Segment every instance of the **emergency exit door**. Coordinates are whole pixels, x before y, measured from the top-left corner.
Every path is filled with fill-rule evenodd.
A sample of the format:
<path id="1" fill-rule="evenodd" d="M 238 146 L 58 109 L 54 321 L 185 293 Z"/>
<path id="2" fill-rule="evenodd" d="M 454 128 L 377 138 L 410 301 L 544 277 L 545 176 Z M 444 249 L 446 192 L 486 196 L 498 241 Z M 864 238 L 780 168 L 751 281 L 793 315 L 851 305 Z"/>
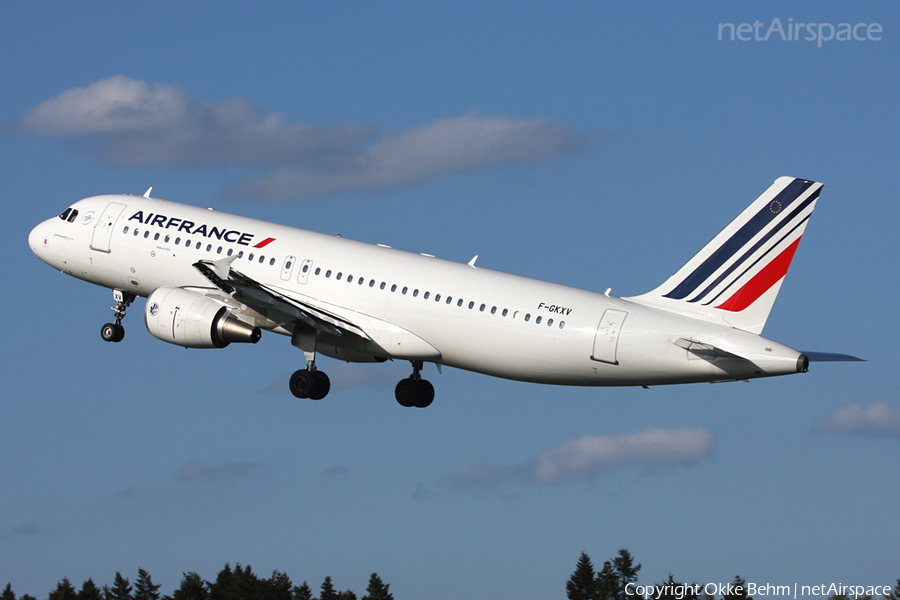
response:
<path id="1" fill-rule="evenodd" d="M 591 358 L 596 361 L 612 364 L 618 364 L 617 357 L 617 346 L 622 325 L 627 315 L 626 311 L 614 309 L 608 309 L 604 313 L 598 326 L 594 341 L 593 352 Z"/>

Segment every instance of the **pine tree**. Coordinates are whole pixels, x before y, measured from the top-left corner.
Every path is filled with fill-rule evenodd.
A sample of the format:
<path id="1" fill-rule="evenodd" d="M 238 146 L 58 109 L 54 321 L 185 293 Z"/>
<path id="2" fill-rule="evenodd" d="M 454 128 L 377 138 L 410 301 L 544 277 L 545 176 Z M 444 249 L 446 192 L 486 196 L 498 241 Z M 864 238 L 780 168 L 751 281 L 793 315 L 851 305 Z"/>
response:
<path id="1" fill-rule="evenodd" d="M 393 596 L 389 591 L 390 584 L 384 584 L 380 577 L 374 572 L 370 575 L 370 579 L 366 590 L 367 594 L 361 600 L 393 600 Z"/>
<path id="2" fill-rule="evenodd" d="M 133 600 L 131 593 L 132 591 L 132 587 L 128 579 L 123 577 L 120 572 L 117 571 L 114 580 L 113 585 L 111 589 L 105 588 L 106 595 L 105 593 L 106 600 Z"/>
<path id="3" fill-rule="evenodd" d="M 57 586 L 49 595 L 48 600 L 77 600 L 77 595 L 74 588 L 66 576 L 60 581 L 59 581 Z"/>
<path id="4" fill-rule="evenodd" d="M 173 600 L 209 600 L 208 584 L 195 572 L 184 573 L 179 588 L 174 591 L 173 596 Z"/>
<path id="5" fill-rule="evenodd" d="M 338 594 L 334 587 L 330 576 L 326 576 L 326 577 L 321 587 L 321 590 L 319 600 L 338 600 Z"/>
<path id="6" fill-rule="evenodd" d="M 100 590 L 96 585 L 91 578 L 83 582 L 81 589 L 77 595 L 77 600 L 104 600 Z"/>
<path id="7" fill-rule="evenodd" d="M 885 600 L 900 600 L 900 579 L 898 579 L 897 584 L 890 594 L 884 596 Z"/>
<path id="8" fill-rule="evenodd" d="M 338 594 L 338 600 L 357 600 L 357 597 L 355 593 L 348 589 L 348 590 L 343 591 Z"/>
<path id="9" fill-rule="evenodd" d="M 133 600 L 160 600 L 159 590 L 161 586 L 153 583 L 149 574 L 146 570 L 139 568 L 138 573 L 138 577 L 135 583 Z"/>
<path id="10" fill-rule="evenodd" d="M 634 562 L 630 552 L 626 549 L 620 549 L 618 556 L 613 559 L 613 569 L 617 576 L 618 580 L 617 599 L 624 600 L 632 596 L 637 596 L 633 593 L 626 593 L 626 586 L 630 583 L 636 583 L 638 579 L 637 574 L 641 567 L 641 565 L 634 566 Z"/>
<path id="11" fill-rule="evenodd" d="M 16 600 L 16 596 L 11 587 L 11 583 L 8 583 L 0 596 L 0 600 Z"/>
<path id="12" fill-rule="evenodd" d="M 271 577 L 263 582 L 265 589 L 265 596 L 267 600 L 292 600 L 292 583 L 287 574 L 277 571 L 274 570 Z"/>
<path id="13" fill-rule="evenodd" d="M 745 580 L 739 576 L 735 576 L 734 580 L 731 585 L 733 586 L 727 593 L 722 595 L 722 600 L 753 600 L 753 598 L 748 595 L 748 588 Z"/>
<path id="14" fill-rule="evenodd" d="M 613 568 L 611 561 L 605 561 L 603 568 L 598 574 L 595 582 L 597 598 L 599 600 L 618 600 L 618 577 Z"/>
<path id="15" fill-rule="evenodd" d="M 311 589 L 305 580 L 299 587 L 295 586 L 292 590 L 292 600 L 314 600 Z"/>
<path id="16" fill-rule="evenodd" d="M 590 558 L 584 551 L 580 556 L 575 570 L 566 585 L 567 598 L 570 600 L 596 600 L 596 586 L 594 568 Z"/>

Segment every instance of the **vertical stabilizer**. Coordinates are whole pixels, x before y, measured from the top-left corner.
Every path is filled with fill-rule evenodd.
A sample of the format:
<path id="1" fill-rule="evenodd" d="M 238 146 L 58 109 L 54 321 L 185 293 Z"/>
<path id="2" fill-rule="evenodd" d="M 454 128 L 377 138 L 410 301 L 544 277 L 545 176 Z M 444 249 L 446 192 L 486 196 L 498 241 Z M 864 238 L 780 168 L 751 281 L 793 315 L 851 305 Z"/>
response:
<path id="1" fill-rule="evenodd" d="M 822 183 L 789 177 L 780 177 L 772 185 L 698 253 L 662 285 L 651 292 L 628 299 L 666 310 L 710 321 L 722 323 L 757 334 L 761 333 L 822 188 Z"/>

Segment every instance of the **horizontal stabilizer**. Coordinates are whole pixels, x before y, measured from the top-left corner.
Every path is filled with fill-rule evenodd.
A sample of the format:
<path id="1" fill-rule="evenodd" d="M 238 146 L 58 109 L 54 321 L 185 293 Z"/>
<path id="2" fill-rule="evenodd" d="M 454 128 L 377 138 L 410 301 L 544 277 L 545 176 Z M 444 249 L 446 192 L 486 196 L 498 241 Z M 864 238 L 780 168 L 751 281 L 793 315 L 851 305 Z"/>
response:
<path id="1" fill-rule="evenodd" d="M 802 351 L 808 358 L 810 362 L 867 362 L 866 360 L 856 357 L 850 355 L 835 353 L 816 352 Z"/>

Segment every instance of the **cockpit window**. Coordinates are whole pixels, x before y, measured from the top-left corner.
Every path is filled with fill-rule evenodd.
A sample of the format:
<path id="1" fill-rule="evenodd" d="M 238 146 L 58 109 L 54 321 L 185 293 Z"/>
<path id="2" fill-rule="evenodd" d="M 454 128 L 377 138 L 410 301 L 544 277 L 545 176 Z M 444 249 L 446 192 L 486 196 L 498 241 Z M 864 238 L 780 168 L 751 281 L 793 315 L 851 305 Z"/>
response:
<path id="1" fill-rule="evenodd" d="M 68 208 L 59 215 L 60 219 L 65 221 L 68 217 L 71 211 L 72 211 L 71 207 L 69 208 Z"/>
<path id="2" fill-rule="evenodd" d="M 74 222 L 74 221 L 78 214 L 78 210 L 77 209 L 73 209 L 67 220 L 70 223 Z"/>

